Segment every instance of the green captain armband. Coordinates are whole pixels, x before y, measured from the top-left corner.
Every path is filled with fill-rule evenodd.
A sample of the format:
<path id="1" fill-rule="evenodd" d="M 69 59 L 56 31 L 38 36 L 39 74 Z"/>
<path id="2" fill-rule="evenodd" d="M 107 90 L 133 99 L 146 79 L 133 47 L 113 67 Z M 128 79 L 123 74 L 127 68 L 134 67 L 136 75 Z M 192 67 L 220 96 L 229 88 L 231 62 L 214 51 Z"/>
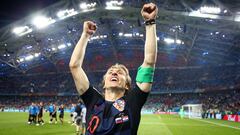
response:
<path id="1" fill-rule="evenodd" d="M 152 83 L 153 81 L 154 71 L 155 69 L 151 67 L 144 67 L 144 68 L 140 66 L 138 69 L 137 75 L 136 78 L 136 82 L 143 83 Z"/>

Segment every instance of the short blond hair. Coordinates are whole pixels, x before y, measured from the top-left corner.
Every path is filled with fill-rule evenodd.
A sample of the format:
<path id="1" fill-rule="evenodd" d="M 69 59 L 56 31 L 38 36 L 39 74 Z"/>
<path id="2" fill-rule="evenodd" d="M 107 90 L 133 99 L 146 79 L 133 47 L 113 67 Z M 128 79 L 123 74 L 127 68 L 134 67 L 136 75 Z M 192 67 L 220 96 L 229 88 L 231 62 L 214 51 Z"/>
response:
<path id="1" fill-rule="evenodd" d="M 130 77 L 128 69 L 126 68 L 127 67 L 122 64 L 117 63 L 113 65 L 109 68 L 108 69 L 107 71 L 113 68 L 122 69 L 123 69 L 123 70 L 126 74 L 126 85 L 128 90 L 132 89 L 131 88 L 131 77 Z M 103 77 L 102 86 L 103 88 L 105 84 L 106 75 L 108 73 L 106 72 Z"/>

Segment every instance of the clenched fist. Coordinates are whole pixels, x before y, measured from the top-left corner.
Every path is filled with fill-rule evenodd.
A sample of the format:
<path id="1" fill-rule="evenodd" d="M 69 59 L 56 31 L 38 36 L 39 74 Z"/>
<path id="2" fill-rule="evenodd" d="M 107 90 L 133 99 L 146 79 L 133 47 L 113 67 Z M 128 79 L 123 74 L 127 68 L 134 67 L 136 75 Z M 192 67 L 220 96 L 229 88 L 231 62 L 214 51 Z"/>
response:
<path id="1" fill-rule="evenodd" d="M 83 27 L 83 32 L 88 33 L 86 34 L 93 35 L 96 31 L 97 27 L 95 23 L 91 21 L 85 21 Z"/>
<path id="2" fill-rule="evenodd" d="M 144 4 L 143 9 L 142 7 L 141 13 L 144 19 L 144 20 L 148 21 L 146 20 L 156 19 L 158 11 L 158 9 L 156 5 L 152 3 L 147 3 L 149 4 Z"/>

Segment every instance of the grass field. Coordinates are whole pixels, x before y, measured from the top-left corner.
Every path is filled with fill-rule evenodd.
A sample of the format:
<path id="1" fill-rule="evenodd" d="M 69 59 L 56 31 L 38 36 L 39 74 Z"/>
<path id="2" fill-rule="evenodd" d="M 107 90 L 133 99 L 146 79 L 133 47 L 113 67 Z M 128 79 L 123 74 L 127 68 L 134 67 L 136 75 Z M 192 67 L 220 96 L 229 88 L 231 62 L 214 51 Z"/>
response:
<path id="1" fill-rule="evenodd" d="M 240 135 L 240 123 L 226 121 L 218 120 L 202 120 L 184 119 L 180 119 L 179 117 L 171 115 L 143 115 L 142 118 L 138 133 L 138 135 Z M 75 135 L 75 127 L 67 123 L 69 119 L 69 114 L 66 113 L 65 124 L 61 125 L 60 123 L 56 124 L 48 124 L 49 119 L 47 114 L 45 114 L 44 119 L 46 124 L 42 126 L 28 125 L 27 123 L 28 113 L 10 113 L 0 112 L 0 135 Z"/>

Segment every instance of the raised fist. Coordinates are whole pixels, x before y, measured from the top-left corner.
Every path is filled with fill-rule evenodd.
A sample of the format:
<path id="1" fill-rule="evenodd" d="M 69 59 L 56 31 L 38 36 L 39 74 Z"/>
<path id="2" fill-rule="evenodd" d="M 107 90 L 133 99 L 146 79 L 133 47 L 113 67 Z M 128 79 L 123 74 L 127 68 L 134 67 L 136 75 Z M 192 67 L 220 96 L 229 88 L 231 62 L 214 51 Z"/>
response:
<path id="1" fill-rule="evenodd" d="M 90 35 L 93 35 L 96 31 L 97 27 L 95 23 L 91 21 L 85 21 L 83 27 L 83 32 L 85 32 Z"/>
<path id="2" fill-rule="evenodd" d="M 152 3 L 147 3 L 149 4 L 144 4 L 143 9 L 142 7 L 141 13 L 145 21 L 146 20 L 156 19 L 158 11 L 158 9 L 156 5 Z"/>

